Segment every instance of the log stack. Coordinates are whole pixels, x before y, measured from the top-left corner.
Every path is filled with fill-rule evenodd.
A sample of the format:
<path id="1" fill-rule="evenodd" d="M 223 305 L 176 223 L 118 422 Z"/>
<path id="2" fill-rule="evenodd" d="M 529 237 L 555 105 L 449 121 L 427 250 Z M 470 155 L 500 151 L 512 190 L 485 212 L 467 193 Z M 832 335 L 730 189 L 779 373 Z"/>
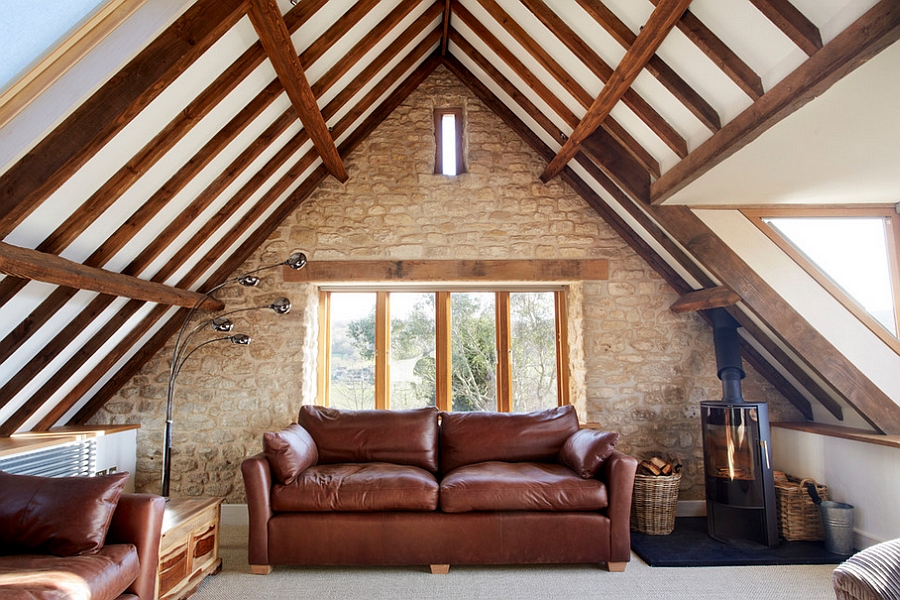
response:
<path id="1" fill-rule="evenodd" d="M 681 470 L 681 464 L 678 459 L 666 460 L 657 456 L 655 456 L 647 460 L 642 460 L 639 464 L 637 474 L 657 476 L 670 476 Z"/>

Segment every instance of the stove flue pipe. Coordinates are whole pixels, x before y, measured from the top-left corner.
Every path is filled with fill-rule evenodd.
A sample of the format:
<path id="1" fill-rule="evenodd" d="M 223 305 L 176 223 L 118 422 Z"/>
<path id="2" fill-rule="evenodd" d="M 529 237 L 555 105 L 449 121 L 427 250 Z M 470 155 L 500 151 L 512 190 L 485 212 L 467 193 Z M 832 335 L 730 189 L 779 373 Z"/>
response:
<path id="1" fill-rule="evenodd" d="M 717 375 L 722 382 L 723 390 L 722 402 L 730 402 L 739 403 L 744 401 L 741 388 L 741 381 L 745 376 L 742 364 L 739 336 L 737 329 L 740 325 L 724 308 L 716 308 L 705 311 L 712 321 L 714 332 L 714 341 L 717 365 Z"/>

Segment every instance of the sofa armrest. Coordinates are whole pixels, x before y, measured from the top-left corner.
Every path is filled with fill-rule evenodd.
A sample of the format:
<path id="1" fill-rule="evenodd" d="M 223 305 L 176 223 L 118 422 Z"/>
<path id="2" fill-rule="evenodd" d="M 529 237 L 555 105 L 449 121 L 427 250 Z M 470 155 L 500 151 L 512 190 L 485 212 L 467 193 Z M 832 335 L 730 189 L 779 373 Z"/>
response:
<path id="1" fill-rule="evenodd" d="M 271 490 L 273 481 L 272 474 L 268 461 L 262 452 L 243 460 L 241 467 L 246 492 L 249 516 L 248 547 L 248 557 L 250 565 L 268 565 L 268 522 L 273 514 L 271 506 Z"/>
<path id="2" fill-rule="evenodd" d="M 105 543 L 129 543 L 136 546 L 140 563 L 140 573 L 137 578 L 126 591 L 135 594 L 142 600 L 153 600 L 156 595 L 156 585 L 160 542 L 166 502 L 164 497 L 151 494 L 134 494 L 126 493 L 121 495 L 110 524 Z"/>
<path id="3" fill-rule="evenodd" d="M 598 477 L 607 484 L 609 498 L 608 515 L 610 519 L 610 561 L 617 562 L 624 562 L 629 560 L 631 555 L 630 542 L 630 517 L 634 482 L 638 461 L 633 457 L 615 450 L 604 463 Z"/>

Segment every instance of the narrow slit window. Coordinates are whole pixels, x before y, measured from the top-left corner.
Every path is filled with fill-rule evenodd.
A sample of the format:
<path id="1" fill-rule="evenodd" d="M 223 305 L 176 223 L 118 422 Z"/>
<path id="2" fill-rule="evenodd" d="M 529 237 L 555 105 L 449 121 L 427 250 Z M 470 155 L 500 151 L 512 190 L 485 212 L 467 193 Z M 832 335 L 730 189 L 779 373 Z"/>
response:
<path id="1" fill-rule="evenodd" d="M 454 176 L 465 172 L 463 160 L 463 123 L 462 110 L 458 108 L 438 108 L 434 112 L 436 149 L 435 164 L 435 173 L 447 176 Z"/>

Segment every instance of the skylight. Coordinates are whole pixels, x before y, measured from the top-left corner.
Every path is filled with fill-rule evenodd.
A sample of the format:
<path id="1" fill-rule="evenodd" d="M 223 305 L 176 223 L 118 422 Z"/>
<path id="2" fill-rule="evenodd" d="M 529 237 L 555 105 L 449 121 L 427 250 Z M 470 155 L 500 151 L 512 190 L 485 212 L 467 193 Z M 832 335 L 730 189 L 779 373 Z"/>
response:
<path id="1" fill-rule="evenodd" d="M 0 55 L 3 59 L 0 63 L 0 90 L 8 87 L 25 71 L 51 50 L 98 7 L 104 4 L 109 0 L 67 0 L 63 2 L 42 3 L 31 0 L 3 0 L 3 17 L 0 21 Z"/>
<path id="2" fill-rule="evenodd" d="M 889 238 L 884 217 L 763 217 L 762 221 L 769 225 L 790 244 L 800 252 L 845 293 L 852 298 L 867 312 L 887 329 L 896 335 L 897 330 L 891 281 L 891 267 L 889 263 Z"/>

